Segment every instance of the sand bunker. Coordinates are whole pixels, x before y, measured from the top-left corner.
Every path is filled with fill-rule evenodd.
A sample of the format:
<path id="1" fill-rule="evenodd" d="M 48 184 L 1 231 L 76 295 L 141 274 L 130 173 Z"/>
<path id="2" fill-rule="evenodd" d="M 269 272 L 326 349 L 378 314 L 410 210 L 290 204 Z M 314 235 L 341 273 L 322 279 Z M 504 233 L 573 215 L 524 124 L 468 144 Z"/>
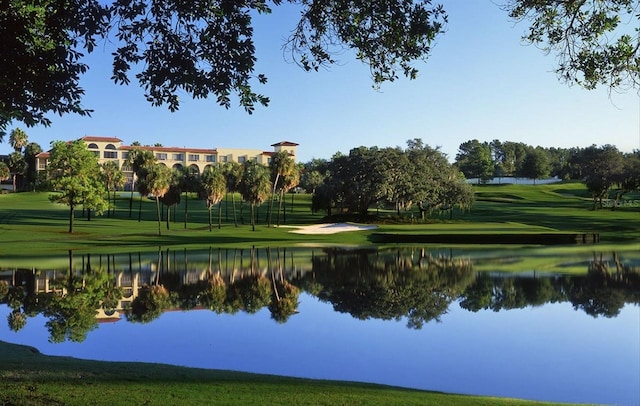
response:
<path id="1" fill-rule="evenodd" d="M 345 223 L 334 223 L 330 224 L 318 224 L 306 226 L 288 226 L 296 229 L 289 232 L 300 234 L 333 234 L 341 232 L 370 230 L 378 227 L 375 225 L 361 225 Z"/>

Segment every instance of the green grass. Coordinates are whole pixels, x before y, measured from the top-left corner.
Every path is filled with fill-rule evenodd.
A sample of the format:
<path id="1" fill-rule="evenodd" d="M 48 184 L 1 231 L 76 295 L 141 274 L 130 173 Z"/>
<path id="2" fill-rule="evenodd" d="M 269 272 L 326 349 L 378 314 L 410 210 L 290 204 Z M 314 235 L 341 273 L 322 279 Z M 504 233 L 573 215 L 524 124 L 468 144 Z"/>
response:
<path id="1" fill-rule="evenodd" d="M 65 357 L 53 357 L 40 354 L 37 350 L 0 341 L 0 404 L 7 405 L 202 405 L 206 404 L 271 405 L 279 404 L 296 405 L 440 405 L 444 404 L 467 405 L 531 405 L 540 403 L 520 400 L 448 394 L 361 383 L 290 378 L 228 371 L 187 368 L 156 364 L 88 361 Z"/>
<path id="2" fill-rule="evenodd" d="M 89 221 L 77 211 L 73 234 L 68 233 L 68 207 L 50 203 L 47 193 L 16 193 L 0 195 L 0 254 L 3 258 L 42 257 L 74 250 L 79 252 L 108 253 L 129 252 L 133 250 L 151 250 L 167 246 L 198 248 L 210 247 L 291 246 L 300 244 L 337 245 L 370 245 L 369 237 L 372 232 L 442 234 L 450 233 L 461 234 L 534 233 L 565 232 L 600 233 L 602 242 L 635 242 L 640 240 L 640 204 L 615 210 L 592 210 L 583 185 L 578 183 L 561 183 L 548 185 L 506 185 L 476 186 L 478 200 L 469 212 L 455 211 L 452 221 L 447 213 L 435 214 L 426 222 L 417 221 L 417 212 L 403 213 L 404 222 L 400 222 L 388 212 L 380 212 L 379 228 L 371 232 L 353 232 L 328 235 L 301 235 L 290 233 L 290 228 L 266 227 L 267 202 L 260 207 L 256 231 L 252 231 L 248 219 L 249 207 L 245 204 L 242 208 L 244 223 L 234 227 L 230 201 L 223 204 L 223 224 L 221 229 L 208 230 L 207 222 L 208 216 L 203 202 L 192 198 L 188 202 L 189 211 L 186 229 L 184 222 L 184 200 L 177 209 L 177 221 L 171 221 L 169 230 L 161 223 L 162 235 L 157 236 L 158 228 L 154 201 L 144 198 L 142 206 L 142 221 L 138 223 L 138 197 L 133 202 L 131 218 L 129 214 L 129 194 L 124 192 L 119 198 L 115 217 L 94 217 Z M 293 211 L 289 195 L 286 202 L 287 211 L 286 225 L 303 225 L 322 221 L 322 215 L 310 213 L 310 195 L 294 195 Z M 214 223 L 217 219 L 217 207 L 214 211 Z M 236 202 L 239 214 L 241 204 Z M 272 223 L 277 222 L 274 214 Z"/>

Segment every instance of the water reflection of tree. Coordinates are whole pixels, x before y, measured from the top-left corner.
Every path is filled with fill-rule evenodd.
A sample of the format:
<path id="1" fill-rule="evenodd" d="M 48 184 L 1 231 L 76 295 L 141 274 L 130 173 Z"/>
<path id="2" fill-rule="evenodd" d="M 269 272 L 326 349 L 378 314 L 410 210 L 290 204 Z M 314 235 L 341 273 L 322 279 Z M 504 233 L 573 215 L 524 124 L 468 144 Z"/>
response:
<path id="1" fill-rule="evenodd" d="M 88 332 L 97 327 L 96 310 L 101 308 L 104 298 L 108 296 L 109 287 L 114 285 L 109 281 L 110 277 L 104 269 L 92 269 L 89 262 L 86 268 L 79 273 L 74 271 L 72 252 L 69 256 L 70 267 L 68 273 L 61 278 L 55 279 L 51 283 L 53 290 L 42 295 L 44 300 L 43 315 L 49 319 L 45 324 L 50 334 L 50 342 L 62 342 L 66 340 L 77 342 L 84 341 Z"/>
<path id="2" fill-rule="evenodd" d="M 488 309 L 495 311 L 514 309 L 541 305 L 547 303 L 570 302 L 577 311 L 579 309 L 592 316 L 616 317 L 627 303 L 640 304 L 640 269 L 622 264 L 617 254 L 614 253 L 611 261 L 595 255 L 589 263 L 587 275 L 540 275 L 532 277 L 508 277 L 491 275 L 486 273 L 478 274 L 474 283 L 468 287 L 461 297 L 460 304 L 462 308 L 475 312 Z"/>
<path id="3" fill-rule="evenodd" d="M 471 261 L 448 257 L 427 255 L 422 249 L 416 253 L 398 250 L 393 258 L 379 256 L 377 252 L 366 250 L 343 252 L 339 250 L 331 250 L 324 256 L 313 257 L 313 280 L 322 286 L 317 296 L 323 301 L 332 303 L 335 310 L 348 313 L 361 320 L 373 318 L 386 320 L 406 318 L 408 327 L 418 329 L 431 320 L 439 320 L 440 316 L 446 312 L 451 302 L 455 300 L 473 280 Z M 413 259 L 412 254 L 416 254 L 418 259 Z"/>
<path id="4" fill-rule="evenodd" d="M 169 309 L 208 309 L 217 313 L 258 312 L 266 307 L 275 321 L 282 324 L 298 311 L 299 295 L 303 291 L 333 305 L 336 311 L 348 313 L 359 319 L 407 320 L 408 327 L 416 329 L 433 320 L 439 320 L 453 302 L 459 299 L 460 307 L 474 312 L 485 309 L 497 311 L 537 306 L 547 303 L 570 302 L 575 308 L 593 316 L 614 317 L 626 303 L 640 304 L 640 268 L 626 265 L 614 254 L 611 260 L 596 255 L 589 263 L 587 275 L 540 275 L 474 273 L 470 260 L 429 253 L 421 249 L 365 250 L 348 251 L 333 249 L 312 255 L 310 268 L 298 273 L 293 262 L 287 263 L 287 249 L 254 249 L 248 250 L 217 250 L 217 264 L 214 265 L 215 250 L 209 249 L 208 263 L 189 261 L 185 249 L 183 261 L 177 261 L 174 251 L 158 249 L 158 259 L 144 268 L 138 254 L 138 268 L 134 271 L 131 254 L 128 261 L 128 270 L 116 270 L 115 259 L 107 257 L 106 272 L 100 256 L 99 266 L 94 267 L 90 256 L 82 256 L 82 268 L 75 271 L 71 255 L 68 270 L 63 272 L 53 271 L 40 274 L 34 270 L 15 270 L 0 281 L 0 303 L 6 303 L 12 309 L 6 320 L 13 331 L 23 329 L 29 318 L 41 313 L 46 316 L 51 341 L 82 341 L 97 324 L 98 310 L 103 309 L 106 317 L 124 309 L 128 321 L 150 322 Z M 115 277 L 126 275 L 129 282 L 140 281 L 140 285 L 127 284 L 127 297 Z"/>

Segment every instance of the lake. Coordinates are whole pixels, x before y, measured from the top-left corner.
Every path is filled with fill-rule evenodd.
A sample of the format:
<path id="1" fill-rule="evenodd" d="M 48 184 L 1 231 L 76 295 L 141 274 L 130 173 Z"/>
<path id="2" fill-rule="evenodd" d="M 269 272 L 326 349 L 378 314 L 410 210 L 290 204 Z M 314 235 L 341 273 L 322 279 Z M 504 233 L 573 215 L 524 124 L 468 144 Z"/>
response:
<path id="1" fill-rule="evenodd" d="M 95 256 L 74 254 L 20 267 L 0 263 L 0 280 L 10 287 L 0 307 L 0 337 L 6 341 L 34 346 L 46 354 L 115 361 L 142 361 L 313 378 L 369 382 L 438 391 L 552 401 L 640 405 L 640 253 L 637 243 L 604 253 L 593 247 L 436 248 L 426 247 L 357 248 L 215 249 L 192 251 L 161 248 L 154 252 Z"/>

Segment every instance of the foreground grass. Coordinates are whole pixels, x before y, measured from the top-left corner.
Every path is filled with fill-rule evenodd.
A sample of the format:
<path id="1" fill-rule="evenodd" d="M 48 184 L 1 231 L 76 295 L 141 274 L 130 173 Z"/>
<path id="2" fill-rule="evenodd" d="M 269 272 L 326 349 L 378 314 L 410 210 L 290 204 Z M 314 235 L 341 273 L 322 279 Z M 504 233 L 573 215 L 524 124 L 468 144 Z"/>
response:
<path id="1" fill-rule="evenodd" d="M 65 357 L 53 357 L 40 354 L 33 348 L 0 342 L 0 405 L 146 405 L 250 404 L 361 405 L 440 405 L 444 404 L 467 405 L 530 405 L 539 403 L 521 400 L 445 394 L 378 385 L 347 382 L 301 379 L 226 371 L 196 369 L 154 364 L 86 361 Z"/>

